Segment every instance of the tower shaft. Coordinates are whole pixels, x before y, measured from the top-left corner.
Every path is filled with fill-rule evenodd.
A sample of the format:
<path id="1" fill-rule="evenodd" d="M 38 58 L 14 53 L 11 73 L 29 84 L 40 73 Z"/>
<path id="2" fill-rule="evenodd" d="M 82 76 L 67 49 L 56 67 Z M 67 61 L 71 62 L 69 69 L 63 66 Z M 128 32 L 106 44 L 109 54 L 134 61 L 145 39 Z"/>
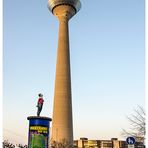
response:
<path id="1" fill-rule="evenodd" d="M 54 96 L 54 106 L 53 113 L 52 132 L 52 140 L 59 141 L 65 140 L 71 144 L 73 143 L 73 131 L 72 112 L 72 106 L 71 89 L 71 85 L 70 66 L 70 59 L 69 42 L 69 38 L 68 21 L 71 16 L 71 13 L 74 13 L 74 9 L 70 6 L 66 5 L 61 5 L 54 9 L 54 15 L 58 16 L 59 22 L 59 30 L 58 49 L 57 61 L 56 70 L 55 91 Z"/>

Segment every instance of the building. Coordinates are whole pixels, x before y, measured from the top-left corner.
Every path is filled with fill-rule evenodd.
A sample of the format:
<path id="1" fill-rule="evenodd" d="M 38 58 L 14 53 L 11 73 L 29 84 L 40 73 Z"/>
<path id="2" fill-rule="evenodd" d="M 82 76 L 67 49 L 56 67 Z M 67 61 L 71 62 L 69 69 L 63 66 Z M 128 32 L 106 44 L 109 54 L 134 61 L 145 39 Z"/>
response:
<path id="1" fill-rule="evenodd" d="M 70 143 L 71 146 L 73 143 L 73 131 L 72 110 L 72 105 L 71 88 L 71 84 L 70 65 L 70 61 L 69 40 L 69 32 L 68 23 L 69 21 L 80 9 L 81 4 L 79 0 L 48 0 L 48 5 L 49 9 L 52 13 L 52 14 L 56 16 L 59 22 L 59 28 L 58 49 L 57 61 L 56 70 L 56 78 L 55 83 L 54 100 L 53 115 L 52 119 L 53 119 L 52 125 L 52 129 L 51 140 L 59 142 L 65 140 Z"/>
<path id="2" fill-rule="evenodd" d="M 80 138 L 80 140 L 75 140 L 74 143 L 74 148 L 128 148 L 128 146 L 126 142 L 127 141 L 121 141 L 116 138 L 112 138 L 111 140 L 88 140 L 88 138 Z M 138 142 L 135 143 L 135 148 L 145 148 L 145 147 L 142 143 Z"/>

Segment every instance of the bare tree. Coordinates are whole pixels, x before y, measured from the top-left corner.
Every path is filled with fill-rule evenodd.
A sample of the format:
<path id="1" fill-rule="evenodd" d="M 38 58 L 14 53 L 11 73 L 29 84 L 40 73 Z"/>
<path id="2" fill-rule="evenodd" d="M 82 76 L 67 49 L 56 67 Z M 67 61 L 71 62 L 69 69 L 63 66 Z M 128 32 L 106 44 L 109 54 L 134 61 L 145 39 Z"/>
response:
<path id="1" fill-rule="evenodd" d="M 9 140 L 4 140 L 3 143 L 3 148 L 16 148 L 14 147 L 21 148 L 27 148 L 27 145 L 18 144 L 14 144 L 8 141 Z"/>
<path id="2" fill-rule="evenodd" d="M 130 124 L 130 130 L 128 131 L 124 129 L 123 130 L 122 135 L 127 137 L 128 136 L 133 136 L 136 140 L 138 142 L 144 142 L 146 133 L 146 123 L 145 119 L 146 117 L 145 110 L 142 108 L 144 107 L 138 106 L 137 109 L 134 109 L 134 113 L 129 116 L 127 116 L 127 118 Z"/>

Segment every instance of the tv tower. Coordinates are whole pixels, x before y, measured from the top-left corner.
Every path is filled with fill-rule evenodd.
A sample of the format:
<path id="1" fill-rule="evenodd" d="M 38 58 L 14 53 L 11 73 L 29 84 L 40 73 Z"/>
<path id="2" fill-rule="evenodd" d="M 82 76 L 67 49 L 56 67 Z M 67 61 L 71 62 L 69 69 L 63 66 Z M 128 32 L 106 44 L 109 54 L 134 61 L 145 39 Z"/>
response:
<path id="1" fill-rule="evenodd" d="M 52 140 L 60 142 L 60 141 L 65 140 L 71 144 L 73 144 L 73 129 L 72 112 L 72 108 L 71 87 L 71 83 L 70 66 L 70 62 L 69 43 L 69 39 L 68 22 L 72 16 L 73 16 L 80 10 L 81 4 L 79 0 L 48 0 L 48 6 L 50 11 L 58 18 L 59 22 L 59 27 L 58 48 L 58 53 L 57 57 L 56 74 L 55 86 L 54 99 L 53 115 L 52 130 L 52 134 L 51 136 Z"/>

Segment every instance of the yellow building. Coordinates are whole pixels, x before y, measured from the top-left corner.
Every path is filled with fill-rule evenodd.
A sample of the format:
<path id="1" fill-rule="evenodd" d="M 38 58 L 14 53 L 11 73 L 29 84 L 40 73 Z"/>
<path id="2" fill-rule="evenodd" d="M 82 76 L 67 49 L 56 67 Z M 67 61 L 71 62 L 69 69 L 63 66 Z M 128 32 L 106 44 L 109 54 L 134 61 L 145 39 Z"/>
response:
<path id="1" fill-rule="evenodd" d="M 112 138 L 111 140 L 88 140 L 88 138 L 80 138 L 80 140 L 75 140 L 74 143 L 74 148 L 128 148 L 128 146 L 126 142 L 127 141 L 121 141 L 116 138 Z M 136 142 L 135 144 L 135 148 L 144 148 L 144 145 L 142 143 Z"/>

